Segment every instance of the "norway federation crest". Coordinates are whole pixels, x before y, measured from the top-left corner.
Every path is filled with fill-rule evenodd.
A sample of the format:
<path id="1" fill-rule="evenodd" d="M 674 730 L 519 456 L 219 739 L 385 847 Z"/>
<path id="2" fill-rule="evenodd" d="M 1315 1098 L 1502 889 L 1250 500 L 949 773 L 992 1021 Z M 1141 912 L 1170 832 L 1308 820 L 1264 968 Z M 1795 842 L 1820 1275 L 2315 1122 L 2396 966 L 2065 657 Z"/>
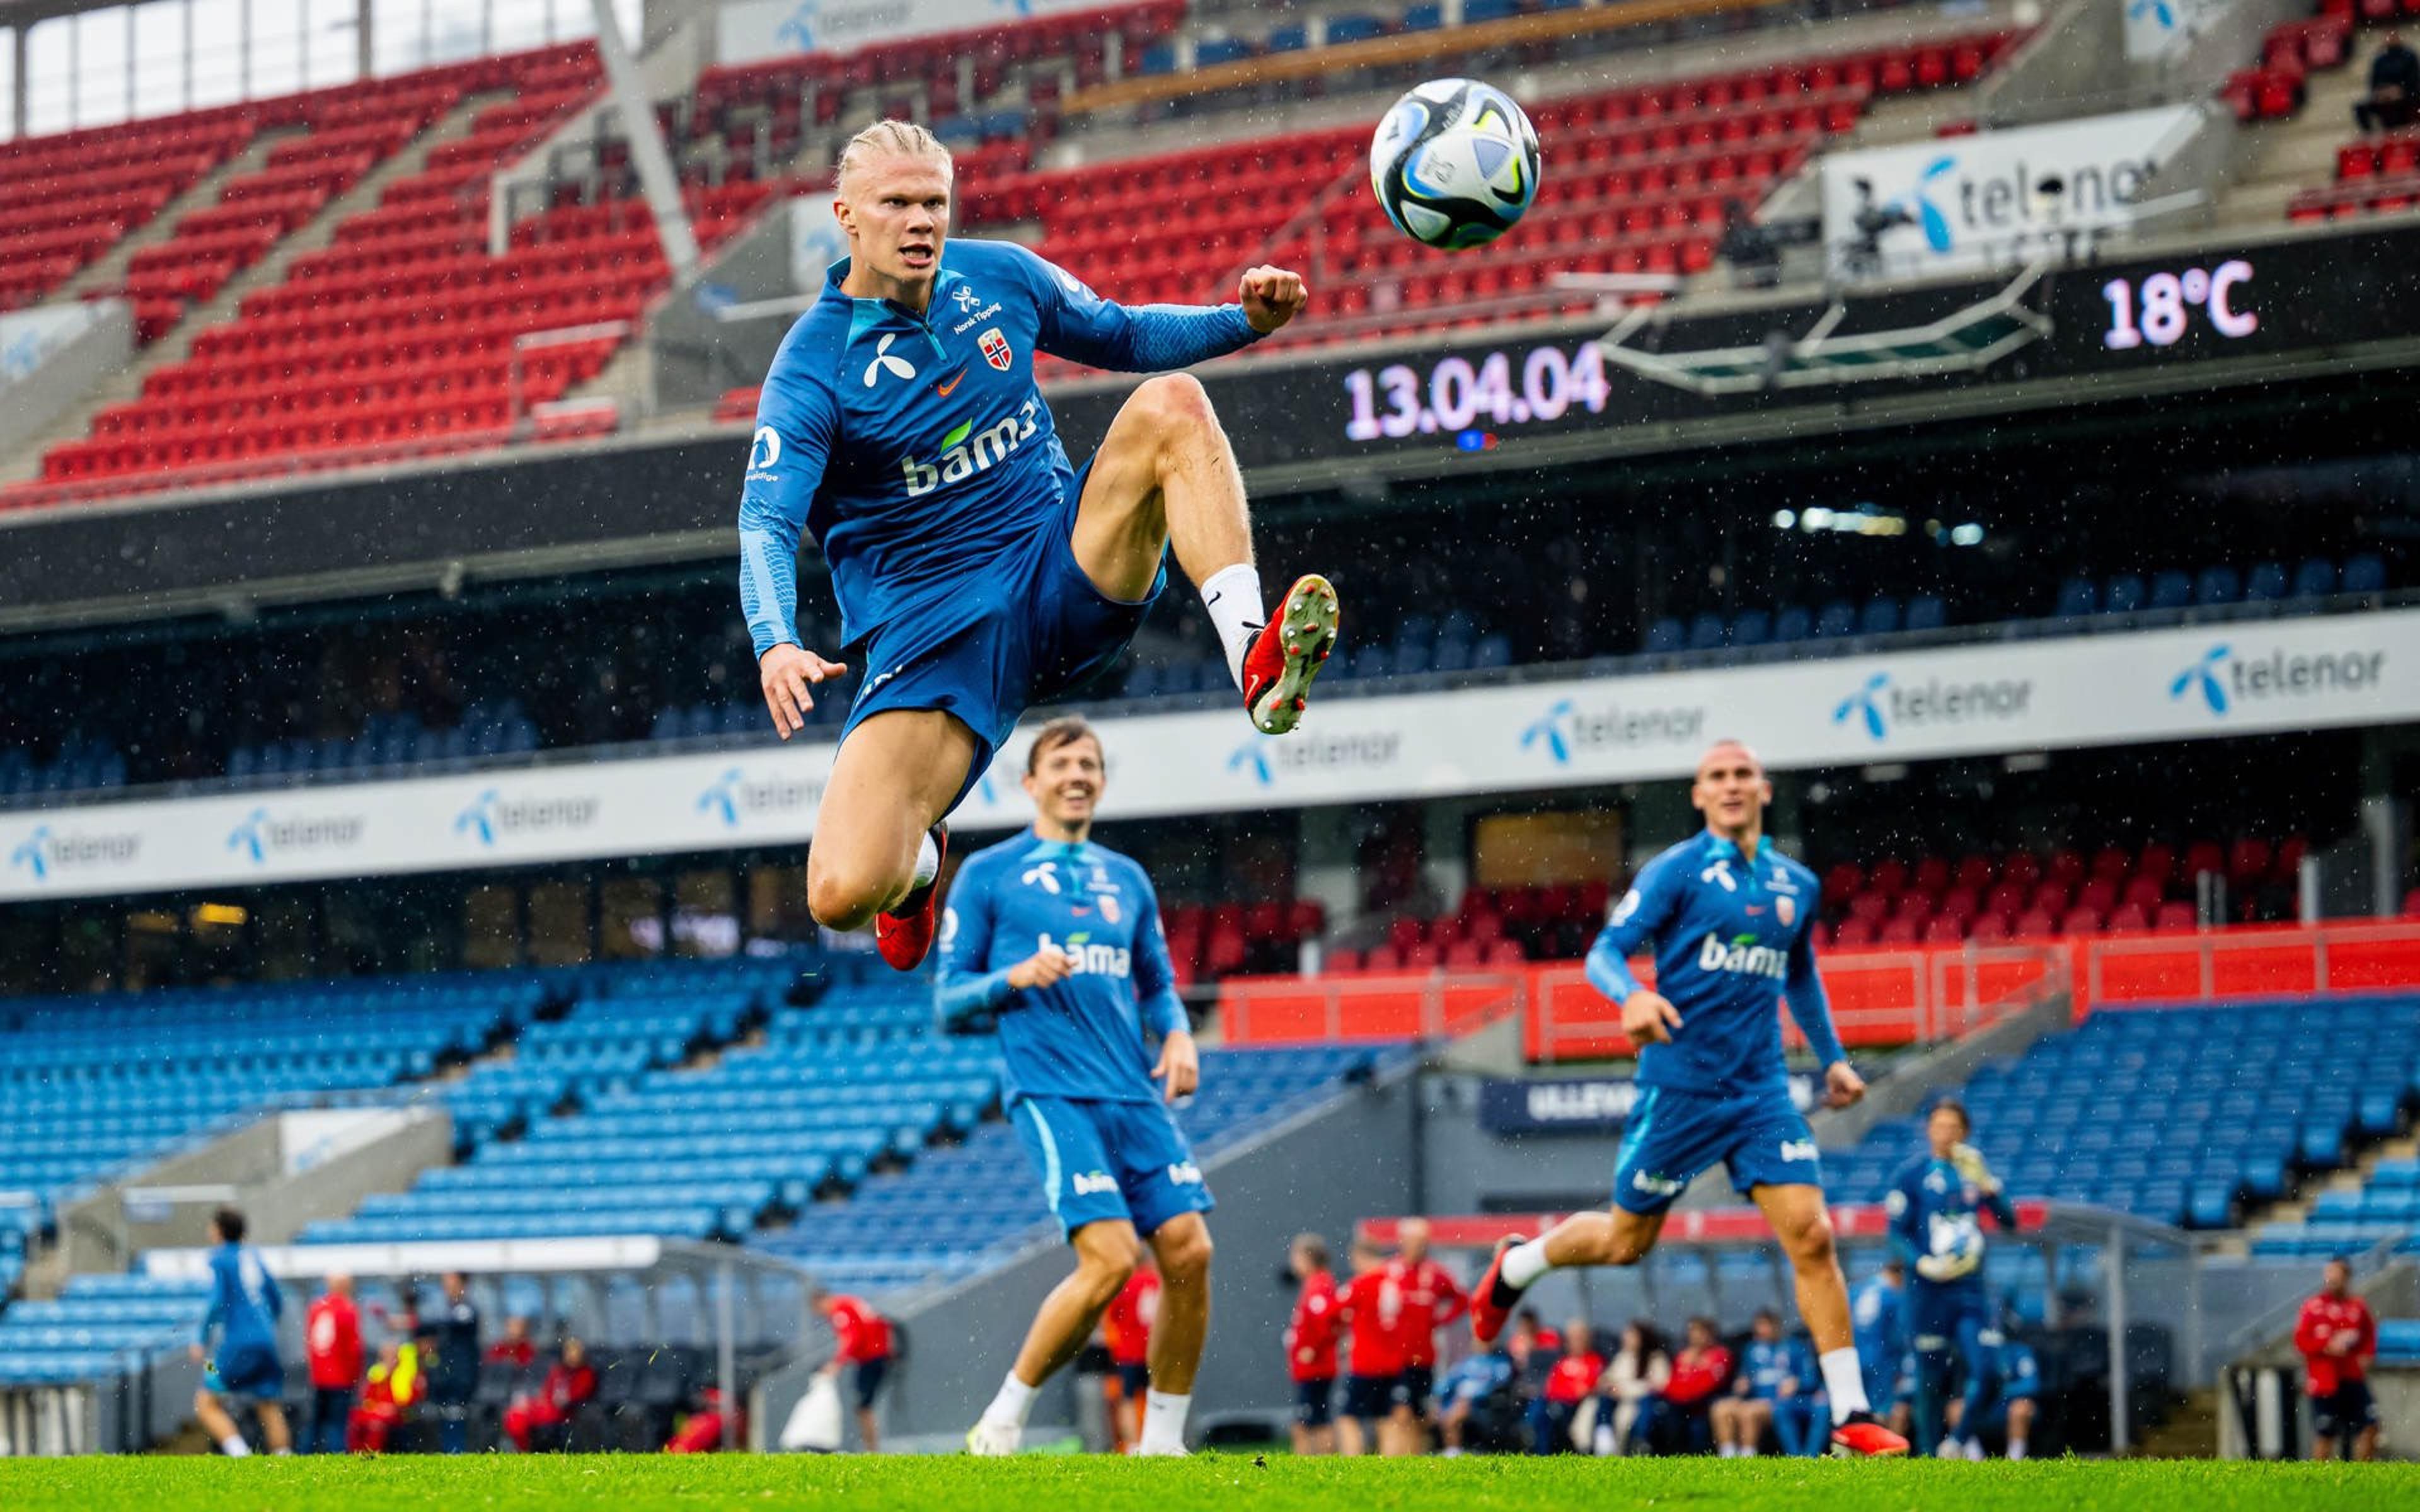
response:
<path id="1" fill-rule="evenodd" d="M 1104 894 L 1099 897 L 1098 902 L 1102 916 L 1105 921 L 1115 924 L 1121 921 L 1121 908 L 1116 896 L 1109 894 Z"/>
<path id="2" fill-rule="evenodd" d="M 1009 342 L 996 327 L 985 331 L 979 338 L 979 347 L 989 365 L 1000 371 L 1006 372 L 1011 368 L 1013 354 Z"/>
<path id="3" fill-rule="evenodd" d="M 1794 924 L 1795 909 L 1794 899 L 1785 896 L 1776 898 L 1775 904 L 1776 918 L 1785 927 Z"/>

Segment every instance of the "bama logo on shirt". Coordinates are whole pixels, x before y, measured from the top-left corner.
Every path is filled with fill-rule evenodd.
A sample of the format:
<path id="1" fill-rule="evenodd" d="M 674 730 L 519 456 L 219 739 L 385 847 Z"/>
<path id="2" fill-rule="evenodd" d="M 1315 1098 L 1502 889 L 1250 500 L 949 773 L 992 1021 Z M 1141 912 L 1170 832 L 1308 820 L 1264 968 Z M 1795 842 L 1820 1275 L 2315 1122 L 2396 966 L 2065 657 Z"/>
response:
<path id="1" fill-rule="evenodd" d="M 973 421 L 962 422 L 942 438 L 943 454 L 938 462 L 925 462 L 910 455 L 901 463 L 908 497 L 916 498 L 989 469 L 1014 453 L 1037 431 L 1036 401 L 1028 399 L 1015 415 L 979 428 Z"/>
<path id="2" fill-rule="evenodd" d="M 1697 964 L 1700 970 L 1762 977 L 1778 981 L 1787 977 L 1787 950 L 1753 944 L 1754 935 L 1743 934 L 1727 943 L 1711 932 L 1702 942 Z"/>
<path id="3" fill-rule="evenodd" d="M 1063 945 L 1055 942 L 1049 934 L 1039 935 L 1037 949 L 1043 950 L 1057 949 L 1069 958 L 1074 972 L 1125 979 L 1131 975 L 1131 952 L 1129 949 L 1089 943 L 1089 933 L 1071 934 Z"/>

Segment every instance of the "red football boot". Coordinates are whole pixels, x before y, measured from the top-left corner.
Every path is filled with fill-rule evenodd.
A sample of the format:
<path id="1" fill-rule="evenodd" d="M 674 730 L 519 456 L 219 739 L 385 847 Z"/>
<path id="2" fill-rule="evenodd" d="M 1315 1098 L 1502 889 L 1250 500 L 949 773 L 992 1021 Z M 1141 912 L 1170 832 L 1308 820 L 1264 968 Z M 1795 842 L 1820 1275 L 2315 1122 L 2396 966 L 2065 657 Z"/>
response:
<path id="1" fill-rule="evenodd" d="M 1908 1441 L 1881 1423 L 1869 1412 L 1856 1412 L 1834 1429 L 1830 1441 L 1830 1455 L 1841 1458 L 1879 1458 L 1904 1457 L 1909 1451 Z"/>
<path id="2" fill-rule="evenodd" d="M 1246 653 L 1243 664 L 1243 693 L 1249 716 L 1257 729 L 1266 734 L 1284 734 L 1295 729 L 1306 705 L 1306 694 L 1337 640 L 1339 611 L 1335 590 L 1324 577 L 1311 573 L 1296 579 Z"/>
<path id="3" fill-rule="evenodd" d="M 1503 1285 L 1500 1278 L 1504 1257 L 1523 1240 L 1515 1235 L 1499 1241 L 1485 1273 L 1468 1296 L 1468 1313 L 1475 1339 L 1482 1346 L 1492 1344 L 1500 1334 L 1520 1294 L 1517 1290 Z"/>
<path id="4" fill-rule="evenodd" d="M 874 925 L 877 948 L 885 962 L 898 971 L 912 971 L 923 963 L 935 939 L 939 897 L 939 870 L 938 863 L 934 880 L 913 890 L 892 910 L 878 914 Z M 946 861 L 948 832 L 946 823 L 936 825 L 930 832 L 936 845 L 939 861 Z"/>

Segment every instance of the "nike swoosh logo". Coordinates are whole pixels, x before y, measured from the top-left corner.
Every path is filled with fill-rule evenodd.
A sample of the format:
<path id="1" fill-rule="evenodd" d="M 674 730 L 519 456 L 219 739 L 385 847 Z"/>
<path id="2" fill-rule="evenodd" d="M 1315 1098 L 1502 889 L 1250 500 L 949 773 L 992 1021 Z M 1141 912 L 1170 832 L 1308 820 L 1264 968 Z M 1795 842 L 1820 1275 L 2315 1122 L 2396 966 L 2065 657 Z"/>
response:
<path id="1" fill-rule="evenodd" d="M 959 371 L 945 381 L 936 385 L 936 392 L 939 397 L 948 398 L 961 381 L 969 369 L 962 367 Z"/>

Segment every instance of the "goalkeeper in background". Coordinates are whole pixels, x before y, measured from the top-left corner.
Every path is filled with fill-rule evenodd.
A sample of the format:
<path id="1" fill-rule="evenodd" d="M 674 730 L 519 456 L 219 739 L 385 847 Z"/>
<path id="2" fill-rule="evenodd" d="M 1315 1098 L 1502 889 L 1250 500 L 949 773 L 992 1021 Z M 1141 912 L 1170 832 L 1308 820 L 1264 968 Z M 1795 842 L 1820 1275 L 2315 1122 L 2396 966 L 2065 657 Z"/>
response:
<path id="1" fill-rule="evenodd" d="M 1913 1443 L 1940 1446 L 1944 1455 L 1955 1451 L 1946 1441 L 1945 1421 L 1953 1361 L 1963 1367 L 1962 1420 L 1976 1422 L 1989 1388 L 1993 1360 L 1983 1339 L 1993 1320 L 1982 1272 L 1984 1242 L 1978 1213 L 1988 1210 L 2004 1229 L 2014 1230 L 2017 1216 L 1981 1156 L 1970 1142 L 1971 1119 L 1962 1103 L 1946 1098 L 1933 1106 L 1926 1122 L 1930 1151 L 1902 1167 L 1885 1198 L 1893 1249 L 1908 1266 L 1907 1329 L 1916 1361 Z"/>

